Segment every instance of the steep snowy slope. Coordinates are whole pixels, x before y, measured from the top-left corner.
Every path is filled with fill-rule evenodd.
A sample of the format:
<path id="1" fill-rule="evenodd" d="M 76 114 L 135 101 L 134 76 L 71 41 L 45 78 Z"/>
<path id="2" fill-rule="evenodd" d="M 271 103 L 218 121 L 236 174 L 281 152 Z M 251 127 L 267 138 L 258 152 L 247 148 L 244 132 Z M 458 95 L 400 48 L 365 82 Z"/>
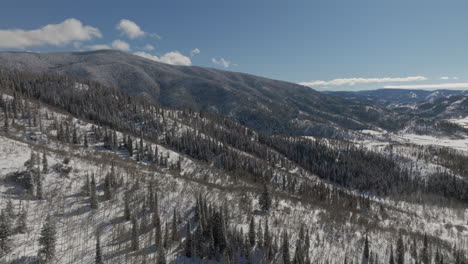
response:
<path id="1" fill-rule="evenodd" d="M 54 79 L 51 75 L 43 79 L 32 76 L 11 75 L 2 79 L 0 107 L 0 193 L 5 222 L 0 221 L 0 242 L 5 242 L 9 249 L 2 252 L 2 261 L 17 263 L 34 263 L 43 244 L 38 243 L 48 214 L 55 220 L 56 234 L 54 261 L 58 263 L 91 263 L 95 262 L 97 233 L 100 238 L 100 250 L 104 263 L 158 263 L 163 257 L 169 263 L 250 263 L 283 263 L 285 258 L 300 263 L 331 263 L 358 262 L 362 260 L 366 235 L 369 241 L 371 263 L 389 261 L 391 245 L 396 253 L 397 241 L 405 246 L 399 249 L 408 263 L 426 254 L 432 258 L 443 255 L 446 262 L 467 255 L 468 234 L 467 192 L 456 188 L 464 186 L 466 174 L 439 154 L 440 159 L 426 160 L 418 146 L 404 148 L 389 141 L 380 141 L 383 146 L 374 148 L 372 153 L 351 146 L 363 143 L 317 138 L 313 139 L 270 137 L 244 127 L 229 119 L 204 113 L 161 108 L 147 101 L 89 83 L 79 86 L 75 80 Z M 4 239 L 2 222 L 17 228 L 24 211 L 26 216 L 26 228 L 12 232 Z M 454 188 L 446 182 L 438 185 L 447 189 L 439 189 L 420 183 L 424 179 L 450 179 L 457 183 Z M 381 191 L 378 172 L 395 180 L 393 190 Z M 398 189 L 405 183 L 411 183 L 415 194 Z M 446 168 L 454 172 L 437 177 L 431 175 Z M 351 158 L 359 156 L 371 172 Z M 398 172 L 416 179 L 410 180 L 392 174 Z M 412 168 L 418 172 L 405 174 Z M 372 162 L 385 169 L 380 171 Z M 45 155 L 47 167 L 42 160 Z"/>

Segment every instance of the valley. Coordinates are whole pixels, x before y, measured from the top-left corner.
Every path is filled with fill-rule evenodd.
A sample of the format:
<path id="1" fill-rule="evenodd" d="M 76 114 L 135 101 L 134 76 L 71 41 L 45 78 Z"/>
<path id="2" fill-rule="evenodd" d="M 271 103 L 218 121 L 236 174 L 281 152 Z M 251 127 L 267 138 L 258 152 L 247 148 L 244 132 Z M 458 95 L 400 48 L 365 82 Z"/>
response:
<path id="1" fill-rule="evenodd" d="M 208 110 L 166 106 L 146 97 L 77 76 L 24 72 L 3 68 L 0 72 L 1 111 L 0 118 L 0 192 L 2 196 L 0 226 L 1 258 L 8 263 L 34 263 L 54 253 L 50 263 L 359 263 L 365 258 L 371 263 L 386 263 L 392 258 L 409 263 L 433 260 L 437 263 L 466 263 L 468 251 L 468 169 L 466 162 L 468 135 L 462 121 L 425 119 L 374 106 L 356 104 L 360 109 L 370 109 L 406 120 L 400 128 L 387 130 L 377 122 L 369 121 L 362 127 L 343 127 L 333 120 L 320 119 L 320 131 L 327 127 L 340 132 L 326 138 L 315 133 L 285 134 L 256 128 L 240 120 Z M 340 98 L 340 104 L 353 109 L 356 105 Z M 47 241 L 54 241 L 52 252 Z"/>

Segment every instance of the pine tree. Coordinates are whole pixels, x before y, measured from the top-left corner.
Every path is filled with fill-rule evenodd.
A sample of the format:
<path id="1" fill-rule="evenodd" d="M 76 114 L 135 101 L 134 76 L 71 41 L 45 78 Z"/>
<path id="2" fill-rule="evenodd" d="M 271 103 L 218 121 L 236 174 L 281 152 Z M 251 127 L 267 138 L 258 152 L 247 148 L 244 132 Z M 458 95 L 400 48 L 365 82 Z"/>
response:
<path id="1" fill-rule="evenodd" d="M 8 252 L 9 250 L 9 238 L 12 234 L 11 225 L 7 215 L 3 209 L 0 213 L 0 253 L 3 252 Z"/>
<path id="2" fill-rule="evenodd" d="M 46 220 L 42 228 L 41 233 L 39 240 L 40 249 L 39 249 L 38 253 L 39 263 L 51 263 L 55 256 L 55 247 L 57 238 L 56 237 L 56 228 L 54 219 L 49 215 Z"/>
<path id="3" fill-rule="evenodd" d="M 135 216 L 133 216 L 132 219 L 132 251 L 136 251 L 139 250 L 139 233 L 138 222 Z"/>
<path id="4" fill-rule="evenodd" d="M 13 204 L 12 200 L 8 199 L 6 205 L 5 212 L 10 221 L 13 221 L 16 217 L 13 206 Z"/>
<path id="5" fill-rule="evenodd" d="M 403 239 L 401 234 L 400 234 L 397 242 L 396 253 L 396 264 L 404 264 L 404 259 L 405 255 Z"/>
<path id="6" fill-rule="evenodd" d="M 283 264 L 289 264 L 291 263 L 290 259 L 289 246 L 289 240 L 287 231 L 284 231 L 283 235 L 282 248 L 282 252 Z"/>
<path id="7" fill-rule="evenodd" d="M 40 200 L 43 199 L 42 184 L 41 174 L 38 166 L 36 174 L 36 198 Z"/>
<path id="8" fill-rule="evenodd" d="M 201 258 L 203 258 L 203 237 L 202 233 L 201 228 L 199 225 L 196 229 L 194 237 L 195 249 L 195 256 L 197 256 Z"/>
<path id="9" fill-rule="evenodd" d="M 389 264 L 395 264 L 393 253 L 393 247 L 394 246 L 390 245 L 390 255 Z"/>
<path id="10" fill-rule="evenodd" d="M 90 196 L 91 194 L 91 183 L 90 179 L 89 174 L 86 174 L 86 179 L 84 185 L 82 187 L 82 192 L 84 196 Z"/>
<path id="11" fill-rule="evenodd" d="M 113 168 L 113 163 L 112 165 L 111 172 L 107 173 L 104 180 L 104 195 L 106 199 L 106 200 L 110 200 L 113 198 L 114 192 L 114 181 L 115 181 L 114 177 Z"/>
<path id="12" fill-rule="evenodd" d="M 158 250 L 162 245 L 162 237 L 161 222 L 159 214 L 157 212 L 153 214 L 153 225 L 155 228 L 155 246 Z"/>
<path id="13" fill-rule="evenodd" d="M 165 222 L 165 232 L 163 242 L 163 248 L 167 249 L 169 245 L 169 237 L 168 228 L 169 230 L 167 222 Z"/>
<path id="14" fill-rule="evenodd" d="M 178 241 L 179 237 L 178 238 L 177 221 L 176 210 L 174 207 L 173 214 L 172 222 L 171 237 L 172 241 L 174 242 Z"/>
<path id="15" fill-rule="evenodd" d="M 272 200 L 271 202 L 271 197 L 266 184 L 264 184 L 263 187 L 264 188 L 262 193 L 259 199 L 259 203 L 261 208 L 264 212 L 268 212 L 271 208 Z"/>
<path id="16" fill-rule="evenodd" d="M 43 168 L 42 169 L 42 173 L 47 174 L 48 172 L 48 162 L 47 157 L 45 153 L 46 152 L 43 152 L 42 159 L 42 164 Z"/>
<path id="17" fill-rule="evenodd" d="M 361 263 L 364 264 L 370 263 L 369 262 L 369 244 L 368 237 L 366 234 L 365 243 L 364 241 L 364 246 L 363 255 Z"/>
<path id="18" fill-rule="evenodd" d="M 24 206 L 18 216 L 16 230 L 18 233 L 23 234 L 27 232 L 27 213 L 25 209 L 24 210 Z"/>
<path id="19" fill-rule="evenodd" d="M 227 245 L 226 238 L 226 234 L 224 222 L 224 218 L 222 214 L 222 213 L 215 211 L 213 214 L 211 221 L 211 228 L 208 229 L 211 231 L 211 235 L 213 239 L 213 247 L 221 253 L 225 250 Z"/>
<path id="20" fill-rule="evenodd" d="M 166 254 L 164 248 L 161 248 L 158 253 L 157 262 L 157 264 L 166 264 Z"/>
<path id="21" fill-rule="evenodd" d="M 128 153 L 129 151 L 129 156 L 132 157 L 133 155 L 133 142 L 131 137 L 129 136 L 128 135 L 127 145 Z"/>
<path id="22" fill-rule="evenodd" d="M 28 170 L 32 171 L 35 168 L 36 164 L 36 156 L 35 152 L 31 149 L 30 159 L 27 161 L 26 161 L 24 165 L 26 166 Z"/>
<path id="23" fill-rule="evenodd" d="M 129 206 L 130 200 L 130 195 L 128 191 L 126 191 L 124 197 L 124 217 L 125 221 L 127 221 L 131 220 L 131 216 L 130 205 Z"/>
<path id="24" fill-rule="evenodd" d="M 79 138 L 78 140 L 77 129 L 75 125 L 73 128 L 72 139 L 72 143 L 75 144 L 79 144 Z"/>
<path id="25" fill-rule="evenodd" d="M 84 135 L 84 147 L 87 148 L 89 147 L 88 141 L 88 137 L 86 132 Z"/>
<path id="26" fill-rule="evenodd" d="M 424 237 L 423 244 L 423 248 L 421 254 L 421 262 L 424 264 L 430 264 L 429 254 L 428 247 L 428 241 L 427 234 L 425 234 Z"/>
<path id="27" fill-rule="evenodd" d="M 93 210 L 98 209 L 99 205 L 98 200 L 96 188 L 96 182 L 95 177 L 93 172 L 91 179 L 90 188 L 90 205 Z"/>
<path id="28" fill-rule="evenodd" d="M 189 258 L 193 257 L 192 256 L 192 239 L 190 223 L 189 221 L 187 224 L 187 234 L 185 242 L 185 256 Z"/>
<path id="29" fill-rule="evenodd" d="M 100 234 L 98 230 L 96 233 L 96 251 L 95 260 L 95 264 L 101 264 L 105 263 L 103 261 L 101 249 L 100 242 Z"/>
<path id="30" fill-rule="evenodd" d="M 9 121 L 7 109 L 8 108 L 4 107 L 4 128 L 5 132 L 7 132 L 8 134 L 9 130 Z"/>
<path id="31" fill-rule="evenodd" d="M 255 222 L 253 217 L 252 216 L 249 226 L 249 242 L 251 247 L 253 248 L 255 245 L 256 241 L 255 226 Z"/>

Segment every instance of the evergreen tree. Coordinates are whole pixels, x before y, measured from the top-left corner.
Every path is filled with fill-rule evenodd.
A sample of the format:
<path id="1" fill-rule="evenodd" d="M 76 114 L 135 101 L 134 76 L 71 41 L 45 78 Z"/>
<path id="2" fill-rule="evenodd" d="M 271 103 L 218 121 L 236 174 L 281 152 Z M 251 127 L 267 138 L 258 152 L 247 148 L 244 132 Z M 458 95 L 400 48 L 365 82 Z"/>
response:
<path id="1" fill-rule="evenodd" d="M 100 242 L 100 233 L 98 230 L 96 233 L 96 248 L 95 263 L 97 264 L 101 264 L 105 263 L 103 261 L 101 249 Z"/>
<path id="2" fill-rule="evenodd" d="M 72 143 L 75 144 L 79 144 L 79 138 L 78 140 L 77 130 L 76 126 L 73 126 L 72 139 Z"/>
<path id="3" fill-rule="evenodd" d="M 179 237 L 178 238 L 177 221 L 176 210 L 174 207 L 173 214 L 172 222 L 171 237 L 172 241 L 174 242 L 178 241 Z"/>
<path id="4" fill-rule="evenodd" d="M 255 226 L 255 222 L 253 217 L 252 216 L 249 226 L 249 242 L 251 247 L 253 248 L 255 245 L 256 241 Z"/>
<path id="5" fill-rule="evenodd" d="M 423 248 L 421 254 L 421 262 L 424 264 L 430 264 L 429 254 L 428 247 L 428 240 L 427 235 L 425 232 L 423 243 Z"/>
<path id="6" fill-rule="evenodd" d="M 132 218 L 132 251 L 136 251 L 139 250 L 139 234 L 138 221 L 134 215 Z"/>
<path id="7" fill-rule="evenodd" d="M 368 264 L 369 262 L 369 244 L 368 237 L 366 234 L 364 245 L 363 255 L 361 263 L 364 264 Z"/>
<path id="8" fill-rule="evenodd" d="M 39 241 L 40 248 L 38 252 L 39 263 L 51 263 L 55 256 L 56 236 L 56 231 L 55 220 L 49 215 L 46 220 L 41 230 Z"/>
<path id="9" fill-rule="evenodd" d="M 168 230 L 169 230 L 167 222 L 165 222 L 165 232 L 163 242 L 163 248 L 167 249 L 169 246 L 169 234 Z"/>
<path id="10" fill-rule="evenodd" d="M 90 179 L 89 174 L 86 174 L 86 179 L 84 185 L 82 187 L 82 192 L 84 196 L 90 196 L 91 194 L 91 183 Z"/>
<path id="11" fill-rule="evenodd" d="M 42 183 L 41 174 L 38 166 L 36 174 L 36 198 L 40 200 L 43 199 L 43 194 Z"/>
<path id="12" fill-rule="evenodd" d="M 389 264 L 395 264 L 393 253 L 393 247 L 394 246 L 390 245 L 390 253 Z"/>
<path id="13" fill-rule="evenodd" d="M 264 212 L 268 212 L 271 208 L 272 200 L 271 202 L 271 197 L 266 184 L 264 184 L 263 187 L 263 191 L 261 195 L 260 194 L 259 203 L 261 208 Z"/>
<path id="14" fill-rule="evenodd" d="M 107 173 L 104 180 L 104 195 L 106 199 L 106 200 L 110 200 L 113 198 L 114 192 L 115 177 L 114 173 L 113 168 L 114 165 L 112 164 L 111 172 Z"/>
<path id="15" fill-rule="evenodd" d="M 158 251 L 157 264 L 166 264 L 166 254 L 164 248 L 162 248 Z"/>
<path id="16" fill-rule="evenodd" d="M 13 221 L 16 217 L 13 206 L 13 203 L 11 199 L 8 199 L 6 205 L 5 212 L 10 221 Z"/>
<path id="17" fill-rule="evenodd" d="M 405 253 L 403 239 L 401 234 L 400 234 L 397 242 L 396 251 L 396 264 L 404 264 L 405 260 Z"/>
<path id="18" fill-rule="evenodd" d="M 132 157 L 133 155 L 133 142 L 131 137 L 129 136 L 128 135 L 127 145 L 128 153 L 129 151 L 129 156 Z"/>
<path id="19" fill-rule="evenodd" d="M 189 258 L 193 257 L 192 256 L 192 239 L 190 223 L 189 221 L 187 224 L 187 234 L 185 242 L 185 256 Z"/>
<path id="20" fill-rule="evenodd" d="M 24 206 L 18 216 L 16 230 L 18 233 L 23 234 L 27 232 L 27 213 L 25 209 L 24 210 Z"/>
<path id="21" fill-rule="evenodd" d="M 42 173 L 47 174 L 48 172 L 48 162 L 47 157 L 45 153 L 46 152 L 43 152 L 42 159 Z"/>
<path id="22" fill-rule="evenodd" d="M 88 137 L 86 132 L 84 135 L 84 147 L 87 148 L 89 147 L 88 141 Z"/>
<path id="23" fill-rule="evenodd" d="M 93 172 L 91 179 L 90 188 L 90 205 L 92 209 L 98 209 L 99 205 L 98 200 L 96 186 L 96 182 L 95 177 Z"/>
<path id="24" fill-rule="evenodd" d="M 195 256 L 197 256 L 201 258 L 203 258 L 203 237 L 200 226 L 199 225 L 196 229 L 194 237 L 195 249 Z"/>
<path id="25" fill-rule="evenodd" d="M 155 228 L 155 245 L 158 250 L 162 246 L 163 240 L 162 242 L 162 237 L 161 222 L 159 214 L 157 212 L 153 214 L 153 225 Z"/>
<path id="26" fill-rule="evenodd" d="M 282 248 L 282 252 L 283 264 L 289 264 L 291 263 L 290 259 L 289 246 L 289 240 L 287 231 L 285 230 L 283 234 Z"/>
<path id="27" fill-rule="evenodd" d="M 9 121 L 7 109 L 8 108 L 4 107 L 4 128 L 5 132 L 9 133 L 7 132 L 9 132 Z"/>
<path id="28" fill-rule="evenodd" d="M 124 217 L 125 221 L 129 221 L 131 218 L 131 214 L 130 207 L 129 202 L 130 204 L 130 195 L 128 191 L 126 191 L 124 197 Z"/>
<path id="29" fill-rule="evenodd" d="M 0 256 L 9 251 L 9 238 L 12 234 L 11 229 L 11 225 L 7 215 L 3 209 L 0 213 L 0 253 L 2 253 Z"/>

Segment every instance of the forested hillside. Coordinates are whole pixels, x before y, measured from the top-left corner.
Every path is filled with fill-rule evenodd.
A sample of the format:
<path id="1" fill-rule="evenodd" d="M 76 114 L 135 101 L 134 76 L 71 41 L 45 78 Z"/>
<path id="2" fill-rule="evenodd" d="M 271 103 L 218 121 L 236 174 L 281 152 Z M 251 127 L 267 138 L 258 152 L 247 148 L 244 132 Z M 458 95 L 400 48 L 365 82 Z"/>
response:
<path id="1" fill-rule="evenodd" d="M 0 72 L 1 110 L 1 183 L 0 248 L 3 261 L 17 263 L 179 263 L 428 263 L 467 263 L 468 245 L 468 183 L 464 161 L 467 154 L 447 148 L 429 147 L 380 141 L 364 133 L 351 141 L 314 137 L 274 135 L 243 126 L 239 121 L 205 111 L 162 107 L 146 97 L 135 95 L 92 81 L 70 76 L 16 72 L 2 68 Z M 373 144 L 362 144 L 369 139 Z"/>
<path id="2" fill-rule="evenodd" d="M 134 95 L 142 95 L 165 107 L 202 111 L 231 117 L 247 127 L 269 134 L 284 134 L 318 136 L 341 138 L 348 136 L 348 130 L 372 129 L 379 128 L 395 131 L 405 128 L 411 121 L 410 116 L 380 107 L 367 105 L 355 101 L 328 95 L 298 84 L 275 80 L 247 74 L 194 66 L 176 66 L 150 60 L 124 52 L 113 50 L 99 50 L 86 52 L 37 53 L 17 52 L 0 52 L 0 65 L 7 68 L 28 72 L 62 74 L 89 79 Z"/>

